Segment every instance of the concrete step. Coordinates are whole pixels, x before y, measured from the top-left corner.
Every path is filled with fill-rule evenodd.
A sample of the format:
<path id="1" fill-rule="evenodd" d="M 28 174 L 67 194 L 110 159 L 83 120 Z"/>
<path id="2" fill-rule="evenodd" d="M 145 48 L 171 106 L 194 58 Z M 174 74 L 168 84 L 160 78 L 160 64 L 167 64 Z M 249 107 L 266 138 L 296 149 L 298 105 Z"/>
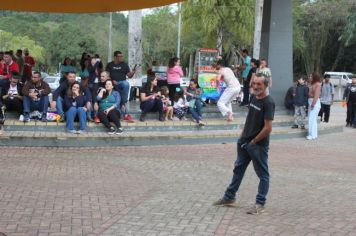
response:
<path id="1" fill-rule="evenodd" d="M 181 131 L 204 130 L 206 131 L 211 130 L 233 130 L 242 129 L 246 118 L 237 118 L 231 122 L 221 119 L 208 119 L 204 120 L 205 126 L 200 128 L 191 118 L 186 121 L 170 121 L 162 122 L 155 120 L 149 120 L 142 122 L 129 123 L 122 121 L 122 126 L 125 132 L 164 132 Z M 50 122 L 32 121 L 26 123 L 13 119 L 7 119 L 5 123 L 4 129 L 6 132 L 15 131 L 51 132 L 66 131 L 65 123 Z M 289 116 L 276 116 L 274 122 L 274 127 L 288 127 L 292 125 L 293 121 L 293 117 Z M 102 124 L 96 124 L 88 121 L 87 126 L 87 130 L 89 133 L 94 132 L 105 132 L 106 130 Z M 78 126 L 77 122 L 75 126 Z"/>
<path id="2" fill-rule="evenodd" d="M 61 131 L 54 132 L 36 131 L 3 131 L 0 137 L 0 146 L 27 146 L 70 147 L 76 147 L 129 146 L 164 145 L 176 145 L 199 144 L 236 142 L 238 136 L 242 130 L 241 128 L 226 130 L 203 130 L 178 131 L 162 132 L 158 131 L 146 132 L 125 132 L 120 135 L 110 135 L 105 132 L 89 132 L 82 134 L 71 134 Z M 275 139 L 298 138 L 306 136 L 306 130 L 292 129 L 289 127 L 274 127 L 271 135 L 271 139 Z M 320 124 L 318 129 L 320 135 L 338 132 L 343 132 L 343 125 L 338 124 L 334 125 L 330 124 Z"/>

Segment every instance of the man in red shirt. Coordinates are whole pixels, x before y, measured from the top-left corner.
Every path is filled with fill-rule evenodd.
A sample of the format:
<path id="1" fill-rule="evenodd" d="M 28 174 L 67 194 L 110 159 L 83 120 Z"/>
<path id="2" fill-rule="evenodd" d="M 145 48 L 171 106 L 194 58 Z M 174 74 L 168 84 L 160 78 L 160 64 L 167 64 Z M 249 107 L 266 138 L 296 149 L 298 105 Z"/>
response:
<path id="1" fill-rule="evenodd" d="M 31 80 L 32 76 L 32 69 L 35 65 L 35 61 L 33 57 L 29 55 L 29 51 L 26 47 L 24 50 L 24 56 L 25 54 L 24 61 L 23 78 L 23 82 L 30 80 Z"/>
<path id="2" fill-rule="evenodd" d="M 19 67 L 15 61 L 13 61 L 12 56 L 10 52 L 5 52 L 4 57 L 4 69 L 2 75 L 0 75 L 0 87 L 3 87 L 9 84 L 9 80 L 12 76 L 12 72 L 16 71 L 18 74 L 19 70 Z"/>

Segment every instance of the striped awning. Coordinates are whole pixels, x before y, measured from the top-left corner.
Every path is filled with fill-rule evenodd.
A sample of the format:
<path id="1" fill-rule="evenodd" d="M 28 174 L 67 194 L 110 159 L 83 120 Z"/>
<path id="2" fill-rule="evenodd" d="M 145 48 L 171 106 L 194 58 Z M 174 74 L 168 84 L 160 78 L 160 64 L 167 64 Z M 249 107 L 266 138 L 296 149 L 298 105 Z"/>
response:
<path id="1" fill-rule="evenodd" d="M 179 2 L 182 0 L 100 0 L 33 0 L 3 0 L 0 4 L 0 10 L 12 10 L 26 12 L 38 12 L 61 13 L 88 13 L 111 12 L 129 10 L 133 10 L 156 7 L 167 5 L 177 2 Z"/>

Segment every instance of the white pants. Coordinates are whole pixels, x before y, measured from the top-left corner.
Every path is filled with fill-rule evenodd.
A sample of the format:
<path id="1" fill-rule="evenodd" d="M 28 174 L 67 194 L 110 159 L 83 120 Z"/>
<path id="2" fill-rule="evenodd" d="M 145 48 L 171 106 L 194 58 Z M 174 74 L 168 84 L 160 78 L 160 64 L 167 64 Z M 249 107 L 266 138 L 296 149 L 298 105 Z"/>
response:
<path id="1" fill-rule="evenodd" d="M 312 137 L 313 139 L 317 138 L 318 134 L 317 125 L 317 119 L 321 106 L 320 99 L 318 99 L 313 109 L 311 109 L 311 105 L 313 101 L 313 98 L 309 98 L 308 101 L 309 106 L 308 111 L 308 135 Z"/>
<path id="2" fill-rule="evenodd" d="M 224 91 L 217 104 L 218 108 L 224 117 L 225 116 L 226 116 L 228 112 L 231 112 L 232 114 L 232 108 L 231 103 L 238 95 L 242 87 L 232 88 L 227 87 Z"/>

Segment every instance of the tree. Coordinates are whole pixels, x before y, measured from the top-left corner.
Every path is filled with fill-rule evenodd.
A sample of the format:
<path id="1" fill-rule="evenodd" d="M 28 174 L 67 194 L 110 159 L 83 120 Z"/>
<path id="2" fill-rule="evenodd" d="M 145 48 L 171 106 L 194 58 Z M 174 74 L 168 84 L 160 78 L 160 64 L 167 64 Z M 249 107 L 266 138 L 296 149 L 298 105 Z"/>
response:
<path id="1" fill-rule="evenodd" d="M 82 52 L 95 53 L 97 46 L 94 38 L 88 35 L 86 35 L 77 27 L 71 24 L 65 23 L 59 28 L 53 31 L 52 35 L 50 40 L 52 44 L 48 49 L 51 54 L 50 62 L 54 65 L 58 64 L 58 63 L 62 62 L 65 57 L 69 57 L 75 60 L 80 60 Z"/>
<path id="2" fill-rule="evenodd" d="M 28 48 L 31 53 L 31 54 L 36 60 L 37 61 L 41 63 L 44 63 L 44 48 L 36 44 L 36 42 L 28 37 L 28 36 L 21 37 L 19 36 L 15 36 L 11 33 L 1 30 L 0 31 L 0 49 L 5 51 L 10 50 L 14 50 L 19 49 Z"/>

